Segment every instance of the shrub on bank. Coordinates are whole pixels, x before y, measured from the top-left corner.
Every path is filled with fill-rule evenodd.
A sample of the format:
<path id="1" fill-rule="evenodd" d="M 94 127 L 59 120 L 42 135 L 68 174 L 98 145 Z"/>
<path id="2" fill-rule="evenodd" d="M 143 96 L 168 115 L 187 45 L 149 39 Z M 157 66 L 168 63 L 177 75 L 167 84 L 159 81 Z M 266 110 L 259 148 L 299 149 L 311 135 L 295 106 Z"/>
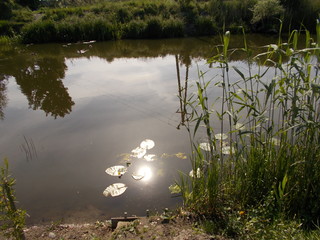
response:
<path id="1" fill-rule="evenodd" d="M 22 29 L 23 23 L 17 22 L 13 22 L 5 20 L 0 20 L 0 35 L 12 37 L 13 36 L 20 32 L 21 27 Z"/>
<path id="2" fill-rule="evenodd" d="M 183 21 L 179 19 L 175 19 L 171 18 L 172 19 L 165 20 L 163 23 L 163 34 L 162 36 L 166 38 L 183 37 L 184 35 L 184 23 Z"/>
<path id="3" fill-rule="evenodd" d="M 144 37 L 145 33 L 145 30 L 147 25 L 144 21 L 140 20 L 132 20 L 134 21 L 130 21 L 128 24 L 124 24 L 124 28 L 123 30 L 124 34 L 124 38 L 132 39 L 136 39 Z"/>
<path id="4" fill-rule="evenodd" d="M 212 35 L 218 32 L 218 28 L 216 25 L 216 24 L 210 16 L 201 16 L 196 19 L 195 24 L 196 35 L 201 35 L 199 36 L 206 35 Z"/>
<path id="5" fill-rule="evenodd" d="M 56 41 L 57 32 L 57 28 L 55 22 L 48 20 L 46 21 L 41 21 L 35 22 L 25 26 L 22 31 L 21 38 L 23 43 L 44 43 L 49 42 Z"/>

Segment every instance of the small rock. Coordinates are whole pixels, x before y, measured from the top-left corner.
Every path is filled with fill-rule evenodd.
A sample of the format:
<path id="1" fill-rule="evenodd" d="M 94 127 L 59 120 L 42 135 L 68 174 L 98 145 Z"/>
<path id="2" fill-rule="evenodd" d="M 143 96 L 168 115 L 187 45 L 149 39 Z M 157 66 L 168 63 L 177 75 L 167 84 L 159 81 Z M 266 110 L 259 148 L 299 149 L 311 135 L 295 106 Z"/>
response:
<path id="1" fill-rule="evenodd" d="M 51 232 L 48 234 L 49 238 L 54 239 L 56 236 L 56 234 L 52 232 Z"/>

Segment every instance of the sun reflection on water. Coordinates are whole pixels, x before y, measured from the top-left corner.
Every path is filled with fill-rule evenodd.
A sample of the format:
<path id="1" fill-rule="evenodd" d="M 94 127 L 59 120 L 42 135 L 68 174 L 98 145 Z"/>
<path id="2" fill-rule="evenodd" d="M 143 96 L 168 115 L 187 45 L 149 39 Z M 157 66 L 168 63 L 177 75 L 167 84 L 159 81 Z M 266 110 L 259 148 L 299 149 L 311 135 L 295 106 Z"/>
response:
<path id="1" fill-rule="evenodd" d="M 151 168 L 147 166 L 142 166 L 138 169 L 137 173 L 138 175 L 142 175 L 144 177 L 140 180 L 143 181 L 150 181 L 152 179 L 153 173 Z"/>

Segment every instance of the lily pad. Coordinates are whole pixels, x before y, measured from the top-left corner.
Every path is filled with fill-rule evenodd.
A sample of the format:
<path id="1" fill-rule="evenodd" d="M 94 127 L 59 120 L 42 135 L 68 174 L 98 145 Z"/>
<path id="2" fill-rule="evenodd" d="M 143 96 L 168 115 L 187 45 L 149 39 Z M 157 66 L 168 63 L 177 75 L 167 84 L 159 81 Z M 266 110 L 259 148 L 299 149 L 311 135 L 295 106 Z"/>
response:
<path id="1" fill-rule="evenodd" d="M 113 166 L 109 168 L 106 169 L 105 172 L 110 175 L 112 176 L 116 176 L 120 177 L 121 176 L 126 172 L 127 172 L 127 168 L 121 165 L 116 165 L 118 166 Z"/>
<path id="2" fill-rule="evenodd" d="M 140 143 L 140 147 L 147 150 L 152 149 L 155 145 L 154 141 L 149 139 L 146 139 Z"/>
<path id="3" fill-rule="evenodd" d="M 181 193 L 181 188 L 176 184 L 172 184 L 174 185 L 171 185 L 170 184 L 169 189 L 172 194 L 176 194 Z"/>
<path id="4" fill-rule="evenodd" d="M 146 154 L 146 149 L 141 147 L 138 147 L 136 148 L 131 151 L 132 155 L 131 155 L 132 157 L 141 158 Z"/>
<path id="5" fill-rule="evenodd" d="M 151 162 L 155 160 L 156 155 L 154 154 L 147 154 L 149 155 L 145 155 L 144 158 L 145 160 Z"/>
<path id="6" fill-rule="evenodd" d="M 226 146 L 222 148 L 222 153 L 226 155 L 228 155 L 232 153 L 235 153 L 235 149 L 234 148 L 229 146 Z"/>
<path id="7" fill-rule="evenodd" d="M 210 144 L 205 142 L 204 143 L 200 143 L 199 146 L 202 150 L 206 151 L 210 151 Z"/>
<path id="8" fill-rule="evenodd" d="M 237 130 L 242 131 L 246 129 L 245 125 L 241 123 L 236 123 L 235 128 Z"/>
<path id="9" fill-rule="evenodd" d="M 227 139 L 228 137 L 226 134 L 222 133 L 217 133 L 219 134 L 215 134 L 215 139 L 218 140 L 222 140 L 220 141 Z"/>
<path id="10" fill-rule="evenodd" d="M 180 153 L 177 153 L 174 155 L 178 158 L 183 159 L 187 159 L 187 157 L 184 153 L 178 152 Z"/>
<path id="11" fill-rule="evenodd" d="M 276 146 L 280 146 L 281 141 L 278 139 L 273 137 L 272 139 L 271 137 L 271 143 Z"/>
<path id="12" fill-rule="evenodd" d="M 109 186 L 104 190 L 103 195 L 107 197 L 110 196 L 114 197 L 117 196 L 118 196 L 122 194 L 126 191 L 127 187 L 125 184 L 121 183 L 116 183 L 114 184 L 113 184 Z"/>
<path id="13" fill-rule="evenodd" d="M 132 178 L 135 180 L 140 180 L 144 178 L 146 176 L 142 174 L 132 174 Z"/>

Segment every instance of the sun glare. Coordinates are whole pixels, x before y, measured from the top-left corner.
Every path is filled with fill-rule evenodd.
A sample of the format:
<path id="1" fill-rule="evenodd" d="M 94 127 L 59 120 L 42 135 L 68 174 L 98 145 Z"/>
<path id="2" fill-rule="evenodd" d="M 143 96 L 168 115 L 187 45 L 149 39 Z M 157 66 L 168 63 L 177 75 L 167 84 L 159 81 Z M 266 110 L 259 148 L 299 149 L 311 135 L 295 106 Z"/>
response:
<path id="1" fill-rule="evenodd" d="M 138 176 L 139 175 L 145 176 L 142 179 L 142 181 L 149 181 L 152 177 L 153 174 L 151 168 L 147 166 L 143 166 L 139 168 L 137 172 Z"/>

